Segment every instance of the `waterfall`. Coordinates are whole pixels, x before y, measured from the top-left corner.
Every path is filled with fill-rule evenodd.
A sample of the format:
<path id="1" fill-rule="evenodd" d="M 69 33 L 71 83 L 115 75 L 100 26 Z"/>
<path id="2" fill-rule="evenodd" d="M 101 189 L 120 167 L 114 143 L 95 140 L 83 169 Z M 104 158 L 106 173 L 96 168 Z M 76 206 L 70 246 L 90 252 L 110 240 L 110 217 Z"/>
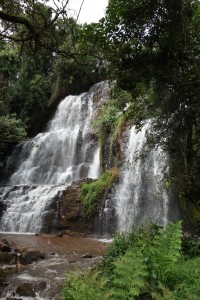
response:
<path id="1" fill-rule="evenodd" d="M 167 159 L 166 155 L 160 147 L 151 149 L 147 142 L 147 134 L 150 129 L 151 131 L 151 123 L 148 121 L 138 133 L 134 125 L 129 131 L 129 138 L 125 153 L 125 161 L 123 165 L 120 179 L 120 183 L 116 186 L 114 198 L 115 198 L 116 212 L 117 217 L 118 231 L 130 231 L 133 225 L 140 225 L 146 222 L 155 221 L 162 225 L 166 224 L 168 220 L 168 209 L 169 201 L 168 192 L 164 182 L 164 175 L 167 163 Z"/>
<path id="2" fill-rule="evenodd" d="M 107 82 L 98 84 L 91 88 L 89 92 L 76 96 L 68 96 L 60 103 L 54 117 L 47 125 L 46 130 L 28 141 L 19 144 L 7 160 L 6 169 L 10 178 L 0 186 L 0 231 L 19 232 L 51 232 L 50 226 L 55 229 L 58 219 L 58 201 L 67 187 L 76 181 L 86 178 L 97 179 L 100 174 L 100 150 L 97 137 L 92 128 L 92 122 L 107 99 L 109 94 L 109 86 Z M 136 130 L 135 126 L 127 127 L 122 136 L 121 150 L 124 156 L 120 174 L 119 182 L 114 184 L 112 188 L 102 200 L 98 216 L 94 218 L 94 226 L 99 235 L 111 235 L 117 231 L 129 231 L 133 225 L 140 225 L 151 220 L 163 225 L 170 220 L 177 220 L 178 210 L 177 201 L 173 201 L 173 194 L 165 184 L 164 177 L 168 162 L 167 156 L 160 147 L 152 148 L 148 145 L 147 136 L 148 132 L 152 130 L 149 120 L 140 131 Z"/>
<path id="3" fill-rule="evenodd" d="M 41 230 L 44 218 L 52 201 L 59 197 L 63 190 L 74 181 L 89 177 L 95 179 L 99 177 L 100 171 L 99 146 L 91 128 L 91 124 L 94 117 L 94 101 L 95 93 L 103 94 L 102 90 L 106 83 L 100 83 L 93 87 L 89 93 L 85 93 L 79 96 L 67 96 L 60 104 L 53 119 L 48 123 L 46 131 L 29 140 L 17 146 L 12 155 L 8 159 L 6 169 L 13 169 L 14 164 L 16 168 L 11 175 L 6 185 L 2 185 L 0 189 L 1 194 L 0 201 L 7 207 L 1 218 L 0 227 L 0 231 L 29 232 L 37 232 Z"/>

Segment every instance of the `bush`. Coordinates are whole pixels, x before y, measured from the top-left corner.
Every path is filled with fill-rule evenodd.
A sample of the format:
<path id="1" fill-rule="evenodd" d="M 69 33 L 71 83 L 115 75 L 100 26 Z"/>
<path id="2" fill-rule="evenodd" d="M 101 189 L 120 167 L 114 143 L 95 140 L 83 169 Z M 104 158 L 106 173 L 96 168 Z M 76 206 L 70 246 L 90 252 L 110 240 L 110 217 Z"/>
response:
<path id="1" fill-rule="evenodd" d="M 87 215 L 91 215 L 95 213 L 96 211 L 98 202 L 100 201 L 104 194 L 106 190 L 106 189 L 110 189 L 112 186 L 113 181 L 118 177 L 119 173 L 118 169 L 114 168 L 114 169 L 106 171 L 104 174 L 102 174 L 98 180 L 94 182 L 84 184 L 81 191 L 81 200 L 84 205 L 84 208 Z"/>
<path id="2" fill-rule="evenodd" d="M 199 257 L 200 255 L 200 239 L 199 237 L 185 236 L 183 238 L 182 245 L 182 249 L 183 255 L 186 259 L 191 258 Z"/>
<path id="3" fill-rule="evenodd" d="M 5 116 L 0 116 L 0 130 L 1 134 L 0 139 L 0 166 L 2 163 L 3 159 L 6 154 L 7 149 L 8 151 L 9 146 L 13 144 L 14 143 L 24 140 L 26 137 L 26 130 L 25 126 L 21 120 L 20 119 L 16 119 L 16 115 L 9 115 Z"/>
<path id="4" fill-rule="evenodd" d="M 182 260 L 175 266 L 174 267 L 168 275 L 165 280 L 165 284 L 174 292 L 175 299 L 180 300 L 184 300 L 193 299 L 195 300 L 200 299 L 200 257 L 192 259 L 188 259 L 187 261 Z"/>

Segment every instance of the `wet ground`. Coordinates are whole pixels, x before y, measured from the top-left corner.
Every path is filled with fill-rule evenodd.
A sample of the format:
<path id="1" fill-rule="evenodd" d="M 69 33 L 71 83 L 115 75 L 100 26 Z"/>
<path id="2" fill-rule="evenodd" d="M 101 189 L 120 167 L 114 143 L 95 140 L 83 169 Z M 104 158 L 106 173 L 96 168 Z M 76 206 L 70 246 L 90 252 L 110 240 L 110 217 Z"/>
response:
<path id="1" fill-rule="evenodd" d="M 18 285 L 23 282 L 30 282 L 35 284 L 40 287 L 34 298 L 28 297 L 16 297 L 19 299 L 33 299 L 37 300 L 42 299 L 48 300 L 52 299 L 57 300 L 61 300 L 61 290 L 65 280 L 66 280 L 66 272 L 72 270 L 88 268 L 87 267 L 101 262 L 102 257 L 105 253 L 108 246 L 108 243 L 92 239 L 79 237 L 72 237 L 64 235 L 63 237 L 58 237 L 54 235 L 46 235 L 38 236 L 32 235 L 0 234 L 6 238 L 10 244 L 17 248 L 26 247 L 29 249 L 37 249 L 47 254 L 47 258 L 26 266 L 24 271 L 21 271 L 17 274 L 12 275 L 8 280 L 9 285 L 4 288 L 4 290 L 0 291 L 0 299 L 4 299 L 13 295 Z M 82 258 L 82 256 L 87 253 L 91 254 L 93 258 Z M 42 290 L 40 286 L 44 286 Z"/>

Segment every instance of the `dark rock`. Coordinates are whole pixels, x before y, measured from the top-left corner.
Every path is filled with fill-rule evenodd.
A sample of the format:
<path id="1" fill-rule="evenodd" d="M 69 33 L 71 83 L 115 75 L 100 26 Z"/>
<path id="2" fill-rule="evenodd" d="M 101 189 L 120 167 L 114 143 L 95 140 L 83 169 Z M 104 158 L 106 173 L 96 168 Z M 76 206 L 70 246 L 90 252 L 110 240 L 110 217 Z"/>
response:
<path id="1" fill-rule="evenodd" d="M 0 242 L 0 251 L 5 252 L 11 252 L 11 247 L 9 245 L 2 242 Z"/>
<path id="2" fill-rule="evenodd" d="M 6 300 L 24 300 L 22 298 L 18 298 L 14 297 L 16 298 L 6 298 Z"/>
<path id="3" fill-rule="evenodd" d="M 11 264 L 9 263 L 13 262 L 13 258 L 15 258 L 15 262 L 17 261 L 17 257 L 16 253 L 5 252 L 1 252 L 0 250 L 0 263 L 6 263 Z"/>
<path id="4" fill-rule="evenodd" d="M 0 217 L 1 217 L 4 211 L 5 211 L 7 206 L 6 205 L 3 201 L 0 201 Z"/>
<path id="5" fill-rule="evenodd" d="M 25 283 L 22 283 L 17 287 L 16 292 L 19 296 L 23 296 L 34 297 L 36 296 L 32 283 L 27 282 L 23 282 Z"/>
<path id="6" fill-rule="evenodd" d="M 73 182 L 71 186 L 68 186 L 61 196 L 55 199 L 50 206 L 48 211 L 44 217 L 43 224 L 42 232 L 49 233 L 56 233 L 62 231 L 63 233 L 66 229 L 69 230 L 67 234 L 72 231 L 72 232 L 76 232 L 90 234 L 92 233 L 93 225 L 93 219 L 86 216 L 84 211 L 84 207 L 81 201 L 81 190 L 84 183 L 90 183 L 96 181 L 91 179 L 84 179 L 79 181 Z M 57 212 L 55 215 L 55 211 Z"/>
<path id="7" fill-rule="evenodd" d="M 60 232 L 55 236 L 59 237 L 63 237 L 63 232 Z"/>
<path id="8" fill-rule="evenodd" d="M 27 251 L 27 248 L 25 247 L 17 247 L 19 248 L 16 248 L 15 247 L 14 252 L 19 253 L 23 253 Z"/>
<path id="9" fill-rule="evenodd" d="M 35 291 L 37 292 L 42 291 L 46 289 L 47 285 L 46 281 L 41 281 L 37 283 L 36 283 L 35 287 Z"/>
<path id="10" fill-rule="evenodd" d="M 18 298 L 14 297 L 15 298 L 11 297 L 6 297 L 6 299 L 4 300 L 24 300 L 22 298 Z"/>
<path id="11" fill-rule="evenodd" d="M 0 279 L 0 286 L 3 286 L 4 287 L 9 285 L 9 283 L 4 281 L 2 280 L 4 279 Z"/>
<path id="12" fill-rule="evenodd" d="M 0 242 L 2 242 L 4 244 L 9 245 L 9 243 L 5 237 L 2 237 Z"/>
<path id="13" fill-rule="evenodd" d="M 21 264 L 25 265 L 26 264 L 30 264 L 35 261 L 37 261 L 41 259 L 45 259 L 46 257 L 44 253 L 38 250 L 26 250 L 25 252 L 21 253 L 20 257 L 19 255 L 19 260 Z"/>
<path id="14" fill-rule="evenodd" d="M 91 253 L 87 253 L 83 255 L 82 254 L 81 258 L 92 258 L 92 254 Z"/>

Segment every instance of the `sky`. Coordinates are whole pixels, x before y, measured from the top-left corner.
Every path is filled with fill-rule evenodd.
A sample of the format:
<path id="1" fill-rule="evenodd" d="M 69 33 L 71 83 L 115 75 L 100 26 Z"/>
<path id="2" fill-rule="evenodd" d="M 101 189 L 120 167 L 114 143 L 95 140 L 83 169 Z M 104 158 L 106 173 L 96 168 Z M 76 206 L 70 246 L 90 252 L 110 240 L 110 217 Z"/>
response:
<path id="1" fill-rule="evenodd" d="M 84 0 L 83 6 L 82 7 L 81 12 L 79 16 L 78 23 L 87 23 L 96 22 L 101 18 L 103 17 L 105 13 L 106 7 L 108 4 L 108 0 Z M 70 15 L 76 19 L 83 0 L 69 0 L 68 8 L 70 9 Z M 51 1 L 49 1 L 49 5 Z"/>
<path id="2" fill-rule="evenodd" d="M 108 0 L 84 0 L 84 1 L 79 18 L 79 23 L 83 23 L 88 22 L 86 23 L 96 22 L 101 18 L 104 16 L 107 4 L 108 4 Z M 69 3 L 69 8 L 73 8 L 78 12 L 80 8 L 82 1 L 83 0 L 70 0 Z"/>

